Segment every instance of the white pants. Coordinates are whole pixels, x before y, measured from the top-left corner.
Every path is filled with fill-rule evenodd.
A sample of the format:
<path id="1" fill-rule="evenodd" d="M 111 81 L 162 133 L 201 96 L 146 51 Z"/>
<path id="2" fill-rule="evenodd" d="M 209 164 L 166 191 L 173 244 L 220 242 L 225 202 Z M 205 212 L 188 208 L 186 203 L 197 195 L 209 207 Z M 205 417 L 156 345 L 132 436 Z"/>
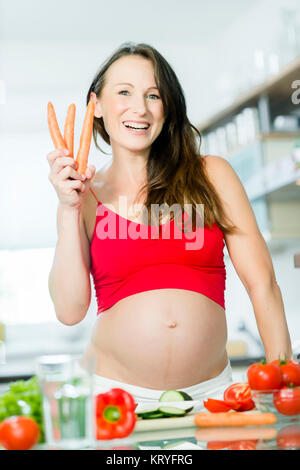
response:
<path id="1" fill-rule="evenodd" d="M 200 400 L 200 404 L 194 407 L 193 412 L 197 412 L 204 409 L 202 401 L 208 398 L 223 399 L 223 395 L 224 391 L 229 385 L 233 383 L 231 366 L 229 361 L 227 365 L 218 376 L 203 382 L 188 387 L 177 389 L 187 393 L 191 396 L 193 400 Z M 161 395 L 165 390 L 161 390 L 146 388 L 125 383 L 95 374 L 93 376 L 93 393 L 95 394 L 103 393 L 113 388 L 122 388 L 132 395 L 136 403 L 146 403 L 150 401 L 154 401 L 159 399 Z"/>

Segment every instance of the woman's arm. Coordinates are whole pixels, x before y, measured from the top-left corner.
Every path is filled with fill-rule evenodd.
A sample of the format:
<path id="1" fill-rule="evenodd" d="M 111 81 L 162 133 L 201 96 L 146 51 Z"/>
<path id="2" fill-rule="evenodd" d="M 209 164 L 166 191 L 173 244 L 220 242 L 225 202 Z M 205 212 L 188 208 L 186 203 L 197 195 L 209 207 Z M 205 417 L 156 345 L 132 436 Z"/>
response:
<path id="1" fill-rule="evenodd" d="M 238 233 L 224 235 L 225 240 L 229 255 L 237 273 L 245 287 L 252 303 L 258 328 L 264 347 L 267 361 L 278 359 L 279 355 L 286 355 L 290 360 L 292 357 L 291 342 L 286 320 L 283 302 L 280 289 L 277 283 L 271 258 L 267 245 L 258 227 L 254 213 L 241 181 L 229 163 L 221 157 L 208 155 L 205 160 L 207 172 L 210 179 L 222 201 L 225 212 L 231 222 L 239 228 Z"/>
<path id="2" fill-rule="evenodd" d="M 58 237 L 53 264 L 48 281 L 50 295 L 54 304 L 56 315 L 59 321 L 67 325 L 73 325 L 80 322 L 85 316 L 89 308 L 91 297 L 90 275 L 89 273 L 90 265 L 89 242 L 85 229 L 83 214 L 82 210 L 63 208 L 59 203 L 57 214 L 57 223 Z"/>

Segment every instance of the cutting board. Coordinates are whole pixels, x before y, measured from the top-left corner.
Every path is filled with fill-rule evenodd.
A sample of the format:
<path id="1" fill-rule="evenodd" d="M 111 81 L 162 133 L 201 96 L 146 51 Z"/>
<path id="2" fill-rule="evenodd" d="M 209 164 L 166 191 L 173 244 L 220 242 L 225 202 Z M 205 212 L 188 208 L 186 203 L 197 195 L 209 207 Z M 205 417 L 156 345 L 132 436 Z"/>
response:
<path id="1" fill-rule="evenodd" d="M 149 419 L 138 419 L 136 423 L 134 431 L 137 432 L 142 431 L 146 431 L 168 429 L 182 428 L 193 427 L 198 427 L 194 423 L 194 416 L 198 413 L 193 413 L 191 412 L 186 415 L 181 417 L 177 417 Z"/>
<path id="2" fill-rule="evenodd" d="M 198 427 L 194 422 L 194 417 L 199 411 L 195 412 L 190 412 L 186 415 L 181 417 L 159 418 L 153 419 L 138 419 L 135 426 L 135 431 L 148 431 L 152 430 L 173 429 L 179 428 Z M 249 410 L 251 411 L 240 412 L 240 413 L 249 415 L 258 414 L 265 414 L 255 410 Z M 239 413 L 233 411 L 231 413 Z M 274 418 L 276 422 L 276 418 L 274 414 Z M 254 421 L 251 425 L 255 425 Z M 265 413 L 268 414 L 273 414 L 271 413 Z"/>

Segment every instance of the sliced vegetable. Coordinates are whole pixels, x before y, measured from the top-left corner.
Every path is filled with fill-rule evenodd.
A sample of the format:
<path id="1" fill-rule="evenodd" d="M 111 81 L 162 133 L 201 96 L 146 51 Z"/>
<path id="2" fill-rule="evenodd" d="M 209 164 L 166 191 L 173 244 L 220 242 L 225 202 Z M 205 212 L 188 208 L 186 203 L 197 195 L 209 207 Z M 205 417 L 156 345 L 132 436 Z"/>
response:
<path id="1" fill-rule="evenodd" d="M 183 416 L 187 413 L 186 410 L 183 410 L 175 407 L 171 407 L 164 406 L 159 408 L 158 410 L 162 413 L 167 416 Z"/>
<path id="2" fill-rule="evenodd" d="M 121 438 L 129 435 L 133 430 L 135 426 L 137 418 L 135 411 L 136 404 L 132 395 L 128 392 L 120 388 L 111 388 L 108 392 L 99 394 L 96 397 L 96 412 L 97 434 L 97 440 L 106 439 Z"/>
<path id="3" fill-rule="evenodd" d="M 282 384 L 282 374 L 279 365 L 272 363 L 268 363 L 264 360 L 260 361 L 262 362 L 252 364 L 248 369 L 247 373 L 248 381 L 251 389 L 256 390 L 268 390 L 279 389 Z"/>
<path id="4" fill-rule="evenodd" d="M 213 412 L 226 412 L 230 410 L 231 408 L 230 406 L 226 404 L 226 402 L 221 400 L 213 399 L 208 398 L 207 400 L 203 402 L 204 406 L 208 411 Z"/>
<path id="5" fill-rule="evenodd" d="M 149 407 L 151 408 L 146 408 L 141 411 L 136 412 L 136 409 L 135 411 L 138 416 L 142 418 L 146 418 L 146 417 L 159 413 L 157 414 L 161 414 L 162 413 L 158 411 L 158 406 L 153 408 Z"/>
<path id="6" fill-rule="evenodd" d="M 189 400 L 193 400 L 193 399 L 190 395 L 183 391 L 173 390 L 175 389 L 170 389 L 164 392 L 163 392 L 159 399 L 160 402 L 168 402 L 168 401 L 172 402 Z M 186 412 L 190 412 L 193 408 L 193 406 L 192 406 L 186 410 Z"/>
<path id="7" fill-rule="evenodd" d="M 153 419 L 162 418 L 166 417 L 166 414 L 162 413 L 164 412 L 156 411 L 157 412 L 150 413 L 141 417 L 144 419 Z"/>
<path id="8" fill-rule="evenodd" d="M 224 402 L 232 409 L 238 411 L 248 411 L 255 408 L 255 404 L 253 400 L 252 401 L 251 391 L 250 387 L 248 383 L 234 383 L 227 388 L 224 393 Z"/>
<path id="9" fill-rule="evenodd" d="M 75 116 L 76 108 L 75 104 L 71 104 L 68 108 L 65 122 L 64 133 L 64 140 L 67 147 L 69 151 L 70 157 L 74 158 L 73 157 L 74 151 L 74 134 Z"/>
<path id="10" fill-rule="evenodd" d="M 36 422 L 32 418 L 24 416 L 16 416 L 5 419 L 1 424 L 0 427 L 0 442 L 3 447 L 8 450 L 27 450 L 31 448 L 38 442 L 39 436 L 39 428 Z"/>
<path id="11" fill-rule="evenodd" d="M 67 146 L 61 133 L 58 124 L 53 104 L 50 102 L 48 102 L 47 110 L 48 124 L 49 129 L 50 133 L 55 149 L 67 149 Z"/>
<path id="12" fill-rule="evenodd" d="M 93 101 L 90 101 L 87 107 L 81 134 L 80 140 L 80 144 L 76 159 L 77 167 L 77 172 L 84 176 L 87 166 L 88 158 L 91 141 L 93 129 L 93 124 L 95 108 L 95 105 Z"/>
<path id="13" fill-rule="evenodd" d="M 194 417 L 194 423 L 198 426 L 242 426 L 253 425 L 274 424 L 277 420 L 275 414 L 271 413 L 253 413 L 253 414 L 244 412 L 232 411 L 233 412 L 215 413 L 209 413 L 203 412 L 197 413 Z"/>
<path id="14" fill-rule="evenodd" d="M 233 450 L 255 450 L 257 446 L 258 440 L 237 440 L 235 441 L 223 441 L 225 442 L 219 441 L 211 441 L 207 443 L 207 450 L 218 450 L 222 449 Z"/>

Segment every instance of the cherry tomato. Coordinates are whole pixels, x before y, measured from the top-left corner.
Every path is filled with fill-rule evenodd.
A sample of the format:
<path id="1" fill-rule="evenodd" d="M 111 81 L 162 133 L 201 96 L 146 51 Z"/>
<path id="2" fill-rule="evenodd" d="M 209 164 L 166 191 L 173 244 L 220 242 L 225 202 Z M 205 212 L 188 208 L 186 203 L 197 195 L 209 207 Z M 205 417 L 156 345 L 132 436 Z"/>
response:
<path id="1" fill-rule="evenodd" d="M 273 403 L 278 412 L 284 415 L 296 415 L 300 414 L 300 387 L 287 387 L 285 386 L 278 391 L 274 393 Z"/>
<path id="2" fill-rule="evenodd" d="M 265 361 L 261 361 L 261 362 L 253 364 L 248 368 L 247 375 L 249 384 L 251 389 L 256 390 L 268 390 L 279 389 L 282 385 L 282 374 L 279 365 L 272 363 L 266 363 Z"/>
<path id="3" fill-rule="evenodd" d="M 3 447 L 8 450 L 27 450 L 34 446 L 38 442 L 39 434 L 39 428 L 36 422 L 32 418 L 24 416 L 14 416 L 6 419 L 1 423 L 0 428 L 0 442 Z"/>
<path id="4" fill-rule="evenodd" d="M 231 409 L 238 411 L 247 411 L 253 409 L 255 406 L 251 396 L 251 391 L 250 387 L 248 383 L 234 383 L 225 390 L 224 395 L 224 400 L 227 405 L 231 407 Z"/>
<path id="5" fill-rule="evenodd" d="M 300 449 L 300 426 L 299 424 L 297 425 L 290 425 L 283 428 L 279 431 L 276 439 L 277 445 L 279 448 L 284 449 Z"/>
<path id="6" fill-rule="evenodd" d="M 227 403 L 226 405 L 225 401 L 214 399 L 212 399 L 208 398 L 207 400 L 203 402 L 204 406 L 208 411 L 213 412 L 226 412 L 230 410 L 231 408 Z"/>
<path id="7" fill-rule="evenodd" d="M 279 365 L 282 375 L 283 385 L 287 385 L 292 384 L 295 386 L 299 386 L 300 384 L 300 364 L 294 361 L 290 360 L 276 360 L 271 362 Z"/>

